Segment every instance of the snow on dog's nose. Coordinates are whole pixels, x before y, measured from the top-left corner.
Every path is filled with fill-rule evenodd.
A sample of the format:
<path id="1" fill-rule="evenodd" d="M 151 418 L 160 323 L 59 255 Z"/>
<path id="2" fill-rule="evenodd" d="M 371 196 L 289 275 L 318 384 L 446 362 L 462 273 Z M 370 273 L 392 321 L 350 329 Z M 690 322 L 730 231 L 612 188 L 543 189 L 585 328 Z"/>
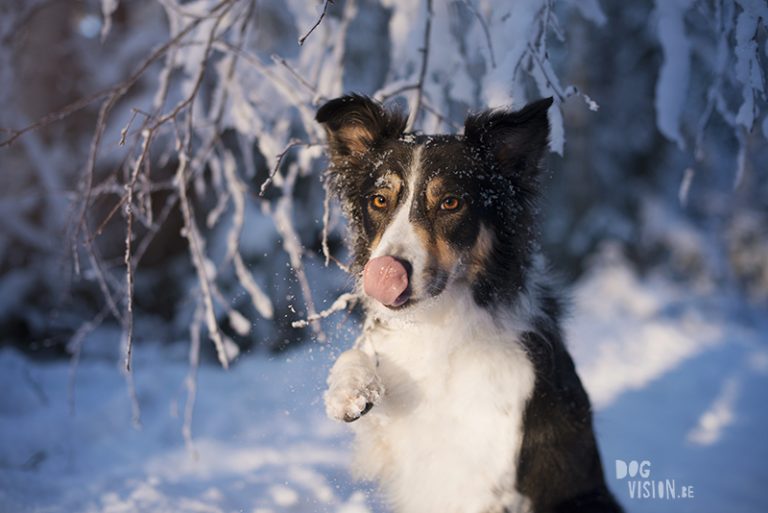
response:
<path id="1" fill-rule="evenodd" d="M 383 256 L 370 259 L 363 270 L 363 280 L 364 290 L 366 294 L 387 306 L 396 307 L 405 303 L 409 297 L 408 287 L 409 283 L 408 272 L 403 263 L 391 256 Z"/>

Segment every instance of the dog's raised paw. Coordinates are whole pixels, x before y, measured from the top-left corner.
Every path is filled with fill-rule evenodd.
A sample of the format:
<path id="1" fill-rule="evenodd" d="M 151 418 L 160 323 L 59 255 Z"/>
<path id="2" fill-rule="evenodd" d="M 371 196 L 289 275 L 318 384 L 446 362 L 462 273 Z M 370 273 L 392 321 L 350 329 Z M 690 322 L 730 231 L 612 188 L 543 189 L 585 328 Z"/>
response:
<path id="1" fill-rule="evenodd" d="M 363 375 L 354 373 L 350 373 L 345 376 L 338 376 L 338 379 L 332 381 L 329 388 L 324 397 L 325 401 L 326 411 L 329 417 L 346 422 L 353 422 L 370 411 L 383 395 L 383 387 L 378 377 L 374 374 Z"/>
<path id="2" fill-rule="evenodd" d="M 332 369 L 328 379 L 329 388 L 324 396 L 326 411 L 329 417 L 343 422 L 353 422 L 371 410 L 384 394 L 384 388 L 368 356 L 357 350 L 344 352 Z"/>
<path id="3" fill-rule="evenodd" d="M 373 407 L 373 403 L 369 402 L 367 402 L 364 408 L 360 413 L 358 416 L 353 416 L 345 415 L 343 420 L 346 422 L 353 422 L 358 419 L 362 416 L 369 412 L 372 407 Z"/>

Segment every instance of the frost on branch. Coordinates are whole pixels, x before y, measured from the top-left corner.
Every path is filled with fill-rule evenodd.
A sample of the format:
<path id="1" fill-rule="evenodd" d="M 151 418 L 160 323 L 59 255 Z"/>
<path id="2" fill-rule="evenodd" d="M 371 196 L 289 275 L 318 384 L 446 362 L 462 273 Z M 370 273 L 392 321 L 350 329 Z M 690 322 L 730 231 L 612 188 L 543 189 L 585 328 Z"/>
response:
<path id="1" fill-rule="evenodd" d="M 739 144 L 734 183 L 738 186 L 744 173 L 747 138 L 760 124 L 765 125 L 768 114 L 766 107 L 765 76 L 767 54 L 760 48 L 759 39 L 764 39 L 768 14 L 768 3 L 762 0 L 725 0 L 714 2 L 697 2 L 693 0 L 657 0 L 658 37 L 662 48 L 664 59 L 656 85 L 655 104 L 658 129 L 684 151 L 692 142 L 697 160 L 703 160 L 705 131 L 713 122 L 713 114 L 730 127 Z M 690 94 L 690 80 L 693 72 L 695 79 L 703 76 L 707 84 L 706 103 L 702 106 L 697 105 L 696 98 Z M 695 39 L 697 46 L 707 48 L 707 54 L 700 53 L 693 58 L 692 46 Z M 755 135 L 768 141 L 768 132 Z"/>
<path id="2" fill-rule="evenodd" d="M 33 0 L 0 19 L 0 161 L 13 177 L 0 198 L 0 289 L 18 292 L 2 295 L 5 318 L 21 324 L 28 336 L 70 348 L 76 364 L 87 334 L 103 323 L 115 323 L 125 332 L 119 358 L 128 374 L 136 339 L 192 339 L 190 362 L 196 367 L 205 348 L 224 366 L 249 347 L 281 349 L 306 337 L 324 341 L 334 325 L 331 313 L 351 308 L 339 209 L 322 188 L 324 134 L 313 118 L 320 103 L 350 90 L 409 109 L 409 128 L 427 133 L 460 131 L 467 112 L 553 96 L 551 150 L 592 173 L 562 172 L 565 188 L 582 192 L 590 180 L 608 183 L 597 199 L 585 192 L 576 215 L 565 211 L 558 220 L 565 231 L 583 238 L 562 244 L 581 257 L 590 251 L 589 236 L 603 230 L 606 216 L 614 221 L 609 228 L 630 241 L 633 227 L 619 216 L 604 215 L 630 193 L 624 182 L 640 175 L 665 176 L 668 168 L 632 168 L 633 163 L 648 163 L 659 150 L 638 120 L 656 109 L 658 130 L 683 148 L 694 148 L 697 159 L 707 152 L 706 138 L 714 124 L 726 123 L 740 146 L 739 170 L 750 162 L 749 142 L 756 132 L 768 136 L 765 108 L 765 1 L 658 1 L 653 24 L 637 4 L 620 10 L 600 1 L 389 0 L 332 2 L 227 0 L 104 0 L 87 4 Z M 686 181 L 668 188 L 684 200 L 697 189 L 696 166 L 685 162 Z M 568 120 L 581 129 L 597 118 L 601 124 L 586 144 L 583 130 L 566 130 Z M 630 81 L 621 64 L 653 63 Z M 39 69 L 67 70 L 71 78 L 35 74 Z M 610 31 L 627 26 L 637 38 L 617 37 Z M 609 34 L 616 45 L 597 44 L 594 38 Z M 691 43 L 693 36 L 710 44 L 705 51 Z M 691 84 L 704 84 L 705 91 L 690 95 Z M 701 109 L 688 105 L 697 97 L 705 101 Z M 599 76 L 615 60 L 612 76 Z M 64 58 L 50 49 L 72 49 Z M 659 61 L 644 57 L 661 49 Z M 617 93 L 606 85 L 626 86 Z"/>
<path id="3" fill-rule="evenodd" d="M 313 117 L 318 104 L 355 86 L 361 78 L 344 74 L 362 56 L 385 53 L 389 66 L 365 92 L 386 101 L 405 101 L 410 108 L 413 129 L 429 131 L 455 130 L 467 110 L 494 104 L 522 103 L 531 97 L 554 93 L 563 102 L 573 89 L 563 88 L 546 55 L 549 36 L 564 37 L 550 1 L 522 1 L 513 9 L 482 1 L 452 3 L 383 1 L 382 5 L 324 2 L 320 18 L 303 1 L 255 3 L 249 0 L 141 1 L 142 16 L 164 20 L 165 35 L 153 26 L 151 39 L 139 27 L 138 7 L 103 0 L 101 34 L 112 55 L 127 47 L 144 49 L 130 54 L 100 92 L 27 126 L 13 119 L 20 128 L 6 130 L 2 145 L 34 140 L 34 132 L 85 108 L 97 114 L 73 205 L 76 218 L 69 234 L 76 273 L 96 283 L 111 313 L 126 331 L 124 361 L 129 370 L 134 339 L 141 330 L 136 320 L 144 292 L 142 259 L 167 237 L 168 223 L 176 223 L 186 249 L 188 270 L 196 276 L 185 291 L 200 299 L 193 310 L 184 306 L 173 313 L 182 326 L 199 310 L 199 325 L 211 340 L 222 366 L 229 363 L 227 340 L 280 335 L 271 321 L 248 327 L 242 320 L 259 315 L 267 321 L 286 318 L 275 310 L 286 310 L 293 316 L 315 319 L 317 299 L 309 277 L 318 256 L 307 244 L 319 239 L 325 263 L 344 257 L 330 254 L 343 233 L 322 188 L 314 185 L 323 166 L 323 134 Z M 370 37 L 352 46 L 347 33 L 367 17 L 379 18 Z M 553 149 L 562 152 L 564 142 L 560 110 L 553 110 Z M 121 264 L 109 263 L 116 254 L 110 240 L 122 230 Z M 318 321 L 310 322 L 315 338 L 325 337 Z M 233 303 L 226 298 L 233 294 L 250 299 Z M 510 44 L 509 31 L 518 34 Z"/>

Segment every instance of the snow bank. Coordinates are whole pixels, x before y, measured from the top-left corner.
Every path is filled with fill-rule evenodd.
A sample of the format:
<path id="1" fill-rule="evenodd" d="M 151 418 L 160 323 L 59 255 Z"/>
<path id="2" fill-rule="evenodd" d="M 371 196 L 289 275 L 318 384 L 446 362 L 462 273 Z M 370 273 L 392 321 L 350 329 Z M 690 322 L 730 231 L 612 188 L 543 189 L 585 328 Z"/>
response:
<path id="1" fill-rule="evenodd" d="M 130 405 L 116 365 L 98 358 L 86 359 L 78 369 L 74 416 L 70 414 L 67 394 L 70 369 L 64 362 L 45 364 L 31 362 L 13 350 L 0 351 L 0 386 L 8 392 L 0 400 L 0 511 L 17 513 L 36 511 L 65 512 L 231 512 L 266 513 L 272 511 L 370 513 L 369 489 L 351 483 L 346 473 L 346 430 L 325 418 L 319 400 L 330 358 L 330 348 L 309 348 L 296 355 L 270 359 L 254 356 L 244 358 L 229 371 L 206 365 L 199 372 L 199 389 L 193 431 L 194 451 L 186 449 L 181 433 L 184 393 L 183 382 L 188 368 L 184 356 L 150 346 L 140 346 L 135 361 L 137 392 L 142 408 L 142 428 L 132 429 Z"/>
<path id="2" fill-rule="evenodd" d="M 70 414 L 68 396 L 69 368 L 65 362 L 36 363 L 7 348 L 0 355 L 0 475 L 0 511 L 16 513 L 221 512 L 328 512 L 349 513 L 384 512 L 368 485 L 351 482 L 346 470 L 349 436 L 345 427 L 325 419 L 321 399 L 326 372 L 337 351 L 350 343 L 346 332 L 336 346 L 312 345 L 275 358 L 245 354 L 228 372 L 212 365 L 200 368 L 198 396 L 193 425 L 194 448 L 186 449 L 181 433 L 186 363 L 183 344 L 169 348 L 143 345 L 136 348 L 135 379 L 143 414 L 141 430 L 131 428 L 131 406 L 115 362 L 100 351 L 87 352 L 90 342 L 76 376 L 75 414 Z M 595 423 L 609 484 L 630 512 L 760 512 L 768 510 L 764 482 L 768 482 L 765 397 L 768 390 L 767 320 L 726 299 L 694 297 L 683 288 L 658 278 L 639 278 L 616 252 L 607 252 L 576 289 L 573 315 L 568 327 L 571 350 L 596 407 Z M 616 479 L 615 461 L 649 460 L 652 480 L 674 479 L 678 487 L 693 486 L 694 499 L 630 499 L 627 479 Z"/>

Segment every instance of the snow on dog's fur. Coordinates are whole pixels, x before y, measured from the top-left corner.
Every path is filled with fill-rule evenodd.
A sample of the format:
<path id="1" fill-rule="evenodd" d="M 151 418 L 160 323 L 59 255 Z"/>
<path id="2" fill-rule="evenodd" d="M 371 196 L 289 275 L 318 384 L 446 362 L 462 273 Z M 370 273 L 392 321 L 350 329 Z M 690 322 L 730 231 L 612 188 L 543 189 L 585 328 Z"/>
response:
<path id="1" fill-rule="evenodd" d="M 341 354 L 330 372 L 325 400 L 329 416 L 351 423 L 356 435 L 354 470 L 359 477 L 378 481 L 389 503 L 397 513 L 612 512 L 621 510 L 606 488 L 592 426 L 590 404 L 564 345 L 560 329 L 561 302 L 546 278 L 546 269 L 535 249 L 534 209 L 542 160 L 549 133 L 547 111 L 553 100 L 540 100 L 518 111 L 492 110 L 466 118 L 464 136 L 404 134 L 405 115 L 387 110 L 364 96 L 350 95 L 327 102 L 316 115 L 328 132 L 331 162 L 327 175 L 332 192 L 340 198 L 350 226 L 350 241 L 359 288 L 366 293 L 364 331 L 352 349 Z"/>

